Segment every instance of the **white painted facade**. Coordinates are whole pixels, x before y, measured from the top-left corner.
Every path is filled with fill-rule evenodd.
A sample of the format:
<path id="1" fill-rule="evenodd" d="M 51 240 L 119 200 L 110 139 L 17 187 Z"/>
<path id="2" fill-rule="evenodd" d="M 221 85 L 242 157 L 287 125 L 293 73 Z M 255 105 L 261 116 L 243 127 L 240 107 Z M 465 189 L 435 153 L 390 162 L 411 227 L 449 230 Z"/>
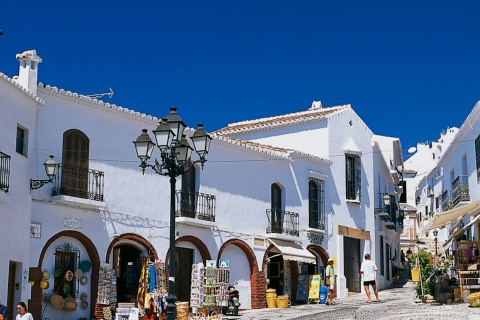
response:
<path id="1" fill-rule="evenodd" d="M 359 256 L 363 258 L 364 253 L 370 253 L 377 263 L 380 269 L 383 264 L 381 259 L 379 239 L 380 235 L 392 249 L 390 258 L 399 253 L 399 227 L 394 231 L 389 231 L 374 213 L 375 208 L 381 208 L 381 192 L 398 196 L 392 176 L 392 170 L 403 163 L 400 150 L 398 139 L 379 136 L 375 136 L 349 105 L 325 108 L 326 115 L 315 115 L 322 108 L 320 104 L 314 102 L 308 111 L 287 115 L 234 123 L 219 131 L 221 134 L 283 148 L 290 148 L 332 160 L 330 174 L 332 178 L 327 180 L 326 191 L 327 206 L 329 215 L 326 247 L 330 255 L 336 258 L 335 270 L 339 280 L 338 295 L 344 298 L 348 291 L 344 267 L 352 262 L 344 260 L 344 235 L 338 234 L 338 226 L 345 226 L 359 230 L 370 232 L 369 240 L 361 240 Z M 358 155 L 361 159 L 361 201 L 345 200 L 345 154 Z M 383 288 L 391 284 L 391 280 L 387 272 L 379 278 L 379 287 Z M 388 259 L 382 255 L 385 269 L 390 268 Z"/>
<path id="2" fill-rule="evenodd" d="M 353 239 L 360 247 L 352 253 L 360 263 L 364 253 L 371 253 L 383 271 L 378 280 L 380 290 L 391 285 L 387 244 L 391 249 L 391 255 L 398 253 L 400 225 L 392 229 L 387 228 L 385 220 L 380 219 L 375 209 L 381 208 L 382 194 L 399 197 L 395 170 L 402 162 L 398 139 L 374 135 L 349 105 L 322 109 L 317 102 L 312 109 L 297 114 L 298 120 L 265 130 L 225 134 L 222 130 L 215 132 L 205 166 L 196 170 L 195 191 L 215 197 L 215 222 L 183 217 L 176 218 L 177 248 L 192 249 L 194 263 L 220 258 L 230 260 L 231 282 L 237 281 L 242 308 L 258 307 L 258 295 L 268 287 L 262 283 L 268 276 L 267 258 L 278 251 L 270 242 L 287 241 L 308 250 L 316 260 L 318 273 L 328 257 L 336 258 L 337 296 L 347 297 L 347 281 L 358 281 L 358 274 L 346 274 L 345 243 Z M 55 271 L 54 249 L 67 243 L 78 249 L 80 261 L 88 260 L 95 264 L 87 274 L 90 280 L 86 285 L 78 285 L 79 294 L 88 292 L 90 307 L 72 312 L 60 311 L 47 304 L 43 316 L 53 319 L 88 317 L 95 314 L 98 264 L 112 264 L 114 247 L 129 245 L 165 261 L 168 257 L 169 238 L 170 188 L 169 179 L 156 174 L 148 168 L 143 175 L 132 143 L 144 128 L 154 130 L 160 119 L 41 83 L 32 87 L 37 82 L 39 57 L 32 51 L 21 55 L 37 62 L 34 70 L 23 70 L 23 59 L 17 80 L 4 77 L 0 80 L 0 105 L 2 109 L 0 132 L 5 139 L 0 140 L 0 151 L 11 156 L 10 187 L 8 192 L 0 192 L 0 212 L 2 220 L 11 216 L 11 226 L 2 225 L 2 242 L 10 245 L 2 247 L 5 271 L 9 260 L 17 263 L 17 277 L 20 285 L 13 298 L 7 294 L 8 272 L 0 275 L 0 296 L 16 302 L 21 300 L 38 309 L 42 292 L 38 287 L 38 271 Z M 55 184 L 48 184 L 30 193 L 29 179 L 46 179 L 43 164 L 51 154 L 60 164 L 65 154 L 64 134 L 73 129 L 82 132 L 89 140 L 88 168 L 104 174 L 103 199 L 95 200 L 63 194 L 52 195 Z M 299 218 L 298 235 L 269 232 L 269 211 L 272 207 L 272 183 L 281 188 L 281 211 L 297 214 Z M 325 229 L 309 227 L 309 178 L 325 183 Z M 358 156 L 361 161 L 361 199 L 345 200 L 345 154 Z M 29 130 L 27 157 L 15 153 L 15 132 L 17 124 Z M 306 264 L 285 260 L 284 268 L 292 272 L 291 282 L 295 282 L 294 275 L 305 271 Z M 29 271 L 28 280 L 36 281 L 32 287 L 22 285 L 23 269 Z M 280 294 L 294 295 L 295 286 L 284 283 Z M 28 231 L 31 224 L 42 229 L 31 239 Z M 175 189 L 183 189 L 180 176 Z M 266 120 L 272 124 L 282 116 Z M 29 87 L 29 93 L 15 83 Z M 245 124 L 253 125 L 260 120 L 253 120 Z M 208 131 L 208 119 L 198 119 L 204 121 Z M 187 135 L 191 135 L 194 129 L 188 129 Z"/>

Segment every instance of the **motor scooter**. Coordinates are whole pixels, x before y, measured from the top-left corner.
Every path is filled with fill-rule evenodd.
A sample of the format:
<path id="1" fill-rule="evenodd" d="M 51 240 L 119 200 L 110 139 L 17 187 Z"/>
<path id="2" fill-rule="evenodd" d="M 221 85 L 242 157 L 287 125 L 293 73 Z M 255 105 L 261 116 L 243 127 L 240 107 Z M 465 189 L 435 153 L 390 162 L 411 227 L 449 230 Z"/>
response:
<path id="1" fill-rule="evenodd" d="M 235 285 L 238 285 L 237 281 L 236 283 L 235 281 L 234 285 L 229 285 L 228 288 L 229 299 L 228 300 L 228 306 L 224 307 L 223 306 L 222 313 L 225 315 L 230 314 L 234 316 L 238 316 L 238 309 L 241 304 L 240 305 L 239 298 L 239 293 L 237 289 L 235 289 Z"/>

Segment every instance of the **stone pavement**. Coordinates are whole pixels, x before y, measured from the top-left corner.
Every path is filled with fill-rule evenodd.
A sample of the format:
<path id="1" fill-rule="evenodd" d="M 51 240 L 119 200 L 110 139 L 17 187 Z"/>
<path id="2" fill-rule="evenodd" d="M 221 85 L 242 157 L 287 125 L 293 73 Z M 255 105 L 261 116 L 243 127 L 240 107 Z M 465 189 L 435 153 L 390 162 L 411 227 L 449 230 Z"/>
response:
<path id="1" fill-rule="evenodd" d="M 337 304 L 332 306 L 322 304 L 298 305 L 287 308 L 272 308 L 249 310 L 240 310 L 238 317 L 223 317 L 223 319 L 251 320 L 294 319 L 298 320 L 315 319 L 336 319 L 341 320 L 360 319 L 373 320 L 377 319 L 406 320 L 420 319 L 425 320 L 452 319 L 465 319 L 467 320 L 480 319 L 480 308 L 471 308 L 468 303 L 442 304 L 426 304 L 416 302 L 415 284 L 409 280 L 390 288 L 379 292 L 380 302 L 366 303 L 367 299 L 365 294 L 351 293 L 349 297 L 335 300 Z"/>

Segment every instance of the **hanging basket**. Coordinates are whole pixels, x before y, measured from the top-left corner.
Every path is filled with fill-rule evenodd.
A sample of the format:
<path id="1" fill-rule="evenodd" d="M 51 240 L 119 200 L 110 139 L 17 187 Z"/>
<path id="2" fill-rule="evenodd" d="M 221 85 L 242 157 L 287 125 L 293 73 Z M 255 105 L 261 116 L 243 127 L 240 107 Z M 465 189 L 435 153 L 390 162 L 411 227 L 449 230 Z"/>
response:
<path id="1" fill-rule="evenodd" d="M 177 320 L 188 320 L 188 313 L 184 311 L 178 311 L 177 314 Z"/>
<path id="2" fill-rule="evenodd" d="M 75 299 L 69 295 L 67 296 L 69 297 L 65 298 L 65 303 L 63 309 L 66 311 L 71 312 L 76 310 L 77 308 L 77 303 Z"/>
<path id="3" fill-rule="evenodd" d="M 291 303 L 289 299 L 288 300 L 289 296 L 287 295 L 283 295 L 285 296 L 277 296 L 275 299 L 277 309 L 278 308 L 287 308 L 291 306 Z"/>
<path id="4" fill-rule="evenodd" d="M 65 302 L 62 296 L 61 296 L 56 293 L 53 295 L 52 296 L 50 300 L 50 304 L 55 308 L 58 309 L 63 309 Z"/>

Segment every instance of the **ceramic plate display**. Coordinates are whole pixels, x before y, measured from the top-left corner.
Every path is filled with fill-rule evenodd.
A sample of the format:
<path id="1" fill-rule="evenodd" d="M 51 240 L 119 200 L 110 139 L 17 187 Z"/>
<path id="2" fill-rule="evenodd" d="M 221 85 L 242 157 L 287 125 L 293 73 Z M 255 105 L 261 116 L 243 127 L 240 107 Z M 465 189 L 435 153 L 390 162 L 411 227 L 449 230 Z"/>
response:
<path id="1" fill-rule="evenodd" d="M 80 279 L 80 283 L 83 285 L 87 284 L 88 280 L 88 279 L 84 274 Z"/>
<path id="2" fill-rule="evenodd" d="M 86 301 L 82 301 L 81 306 L 82 309 L 87 309 L 88 307 L 88 302 Z"/>
<path id="3" fill-rule="evenodd" d="M 62 272 L 61 268 L 57 268 L 54 273 L 55 278 L 57 278 L 61 277 L 62 273 Z"/>
<path id="4" fill-rule="evenodd" d="M 80 267 L 83 272 L 84 273 L 89 272 L 91 268 L 91 262 L 87 260 L 85 260 L 80 263 Z"/>
<path id="5" fill-rule="evenodd" d="M 73 280 L 73 272 L 69 270 L 65 273 L 65 278 L 68 282 L 69 281 Z"/>
<path id="6" fill-rule="evenodd" d="M 80 277 L 83 273 L 83 272 L 79 267 L 75 272 L 75 276 L 78 277 Z"/>
<path id="7" fill-rule="evenodd" d="M 82 301 L 86 301 L 88 299 L 88 295 L 86 293 L 82 293 L 80 297 Z"/>
<path id="8" fill-rule="evenodd" d="M 50 272 L 48 270 L 44 270 L 42 274 L 44 280 L 48 280 L 50 277 Z"/>
<path id="9" fill-rule="evenodd" d="M 47 303 L 48 301 L 48 296 L 46 293 L 42 295 L 42 301 L 43 303 Z"/>

